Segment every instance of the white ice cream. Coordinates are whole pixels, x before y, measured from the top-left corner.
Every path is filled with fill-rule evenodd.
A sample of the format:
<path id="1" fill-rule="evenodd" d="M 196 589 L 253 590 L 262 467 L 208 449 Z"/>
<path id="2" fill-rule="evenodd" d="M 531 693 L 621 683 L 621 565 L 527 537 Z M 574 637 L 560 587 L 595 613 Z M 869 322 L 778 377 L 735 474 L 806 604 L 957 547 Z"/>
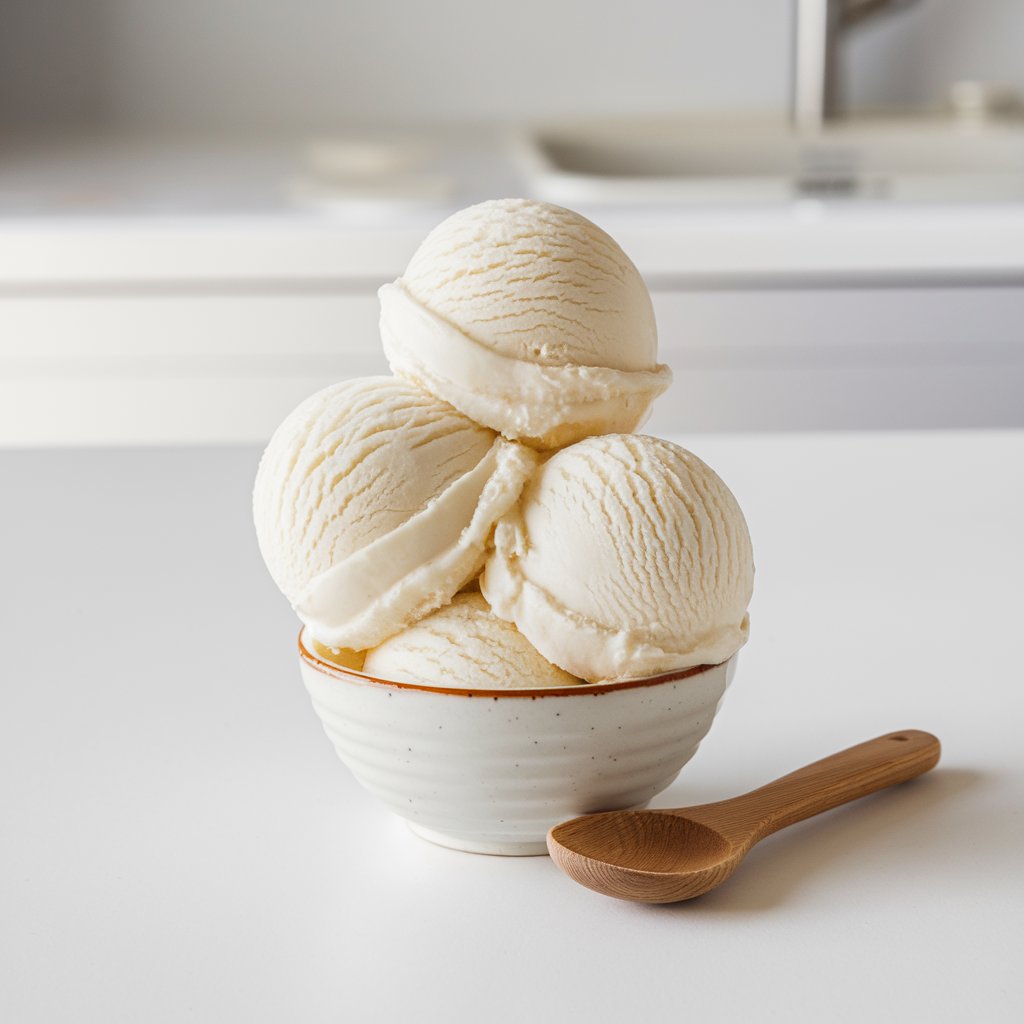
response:
<path id="1" fill-rule="evenodd" d="M 496 614 L 513 622 L 546 658 L 572 674 L 592 682 L 644 677 L 697 665 L 723 663 L 746 642 L 754 569 L 750 540 L 743 514 L 730 491 L 712 470 L 691 453 L 666 441 L 632 434 L 590 438 L 554 454 L 526 486 L 517 505 L 497 524 L 494 551 L 486 565 L 480 588 Z"/>
<path id="2" fill-rule="evenodd" d="M 457 594 L 452 602 L 366 654 L 363 672 L 378 678 L 421 685 L 473 689 L 535 688 L 579 684 L 579 680 L 546 661 L 513 624 L 494 616 L 479 591 Z"/>
<path id="3" fill-rule="evenodd" d="M 272 575 L 316 640 L 327 647 L 361 650 L 374 646 L 446 602 L 479 571 L 494 521 L 513 505 L 537 457 L 471 421 L 451 407 L 401 380 L 382 377 L 350 380 L 325 389 L 300 404 L 278 428 L 261 461 L 254 492 L 254 516 L 260 548 Z"/>
<path id="4" fill-rule="evenodd" d="M 594 433 L 635 430 L 647 417 L 654 399 L 667 387 L 672 377 L 667 367 L 658 364 L 655 320 L 648 291 L 636 268 L 613 239 L 582 216 L 554 205 L 521 199 L 489 201 L 458 212 L 433 230 L 415 253 L 402 279 L 381 289 L 381 339 L 393 370 L 447 401 L 478 422 L 538 448 L 558 447 Z"/>

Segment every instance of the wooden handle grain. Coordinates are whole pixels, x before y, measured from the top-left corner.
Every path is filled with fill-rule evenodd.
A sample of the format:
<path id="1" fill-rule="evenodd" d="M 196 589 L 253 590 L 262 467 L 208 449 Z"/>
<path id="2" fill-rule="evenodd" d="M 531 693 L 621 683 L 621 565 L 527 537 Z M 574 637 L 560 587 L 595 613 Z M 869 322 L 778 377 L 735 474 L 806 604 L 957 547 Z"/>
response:
<path id="1" fill-rule="evenodd" d="M 738 798 L 692 809 L 687 814 L 737 839 L 746 838 L 750 845 L 784 827 L 892 785 L 910 780 L 936 766 L 940 756 L 940 742 L 933 734 L 917 730 L 905 730 L 885 735 L 857 745 L 811 764 Z"/>

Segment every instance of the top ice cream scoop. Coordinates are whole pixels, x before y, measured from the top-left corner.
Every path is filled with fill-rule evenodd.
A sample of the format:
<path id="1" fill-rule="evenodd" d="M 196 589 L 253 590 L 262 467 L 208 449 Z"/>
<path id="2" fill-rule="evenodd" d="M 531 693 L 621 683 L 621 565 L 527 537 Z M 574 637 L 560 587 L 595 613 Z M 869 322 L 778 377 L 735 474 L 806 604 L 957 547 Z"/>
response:
<path id="1" fill-rule="evenodd" d="M 560 447 L 592 434 L 633 431 L 646 420 L 654 400 L 671 382 L 669 367 L 658 364 L 655 318 L 648 291 L 635 266 L 612 238 L 580 214 L 549 204 L 522 199 L 488 201 L 458 212 L 435 228 L 416 251 L 403 277 L 380 290 L 382 342 L 393 371 L 427 389 L 481 424 L 540 449 Z"/>

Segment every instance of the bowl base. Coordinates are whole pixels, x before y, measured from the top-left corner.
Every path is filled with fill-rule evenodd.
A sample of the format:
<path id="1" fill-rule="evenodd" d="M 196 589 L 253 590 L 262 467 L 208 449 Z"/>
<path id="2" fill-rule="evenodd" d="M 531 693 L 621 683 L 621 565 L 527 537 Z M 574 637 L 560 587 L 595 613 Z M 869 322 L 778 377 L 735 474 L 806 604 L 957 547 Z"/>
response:
<path id="1" fill-rule="evenodd" d="M 538 841 L 487 841 L 470 839 L 439 832 L 407 821 L 411 831 L 421 838 L 437 845 L 470 853 L 503 856 L 536 856 L 549 854 L 544 838 Z"/>

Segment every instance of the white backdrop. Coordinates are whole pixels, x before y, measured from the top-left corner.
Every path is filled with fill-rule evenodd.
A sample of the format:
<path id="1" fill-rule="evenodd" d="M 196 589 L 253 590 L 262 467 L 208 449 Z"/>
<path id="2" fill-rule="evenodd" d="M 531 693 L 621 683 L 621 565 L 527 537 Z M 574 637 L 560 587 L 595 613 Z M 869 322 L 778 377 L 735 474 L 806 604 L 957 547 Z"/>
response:
<path id="1" fill-rule="evenodd" d="M 98 124 L 129 129 L 323 130 L 351 124 L 663 111 L 785 111 L 789 95 L 792 0 L 632 0 L 628 5 L 604 0 L 518 0 L 513 4 L 444 0 L 429 3 L 364 0 L 69 0 L 6 0 L 0 9 L 0 122 Z M 948 84 L 959 78 L 979 78 L 1024 89 L 1024 65 L 1019 58 L 1019 42 L 1024 34 L 1024 5 L 1017 0 L 926 0 L 862 26 L 849 40 L 850 99 L 869 107 L 933 107 L 941 103 Z"/>

